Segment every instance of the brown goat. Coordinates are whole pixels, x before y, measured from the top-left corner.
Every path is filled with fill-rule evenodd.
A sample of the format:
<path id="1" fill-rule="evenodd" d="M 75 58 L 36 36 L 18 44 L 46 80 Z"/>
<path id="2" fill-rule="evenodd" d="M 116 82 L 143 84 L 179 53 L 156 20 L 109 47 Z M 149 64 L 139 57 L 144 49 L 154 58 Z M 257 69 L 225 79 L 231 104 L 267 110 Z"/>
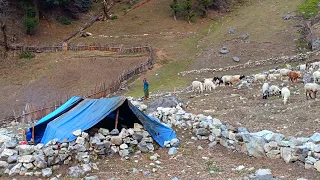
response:
<path id="1" fill-rule="evenodd" d="M 301 74 L 300 74 L 296 72 L 295 72 L 291 71 L 293 72 L 289 72 L 288 77 L 289 75 L 289 81 L 294 82 L 294 81 L 297 82 L 297 79 L 302 78 Z"/>

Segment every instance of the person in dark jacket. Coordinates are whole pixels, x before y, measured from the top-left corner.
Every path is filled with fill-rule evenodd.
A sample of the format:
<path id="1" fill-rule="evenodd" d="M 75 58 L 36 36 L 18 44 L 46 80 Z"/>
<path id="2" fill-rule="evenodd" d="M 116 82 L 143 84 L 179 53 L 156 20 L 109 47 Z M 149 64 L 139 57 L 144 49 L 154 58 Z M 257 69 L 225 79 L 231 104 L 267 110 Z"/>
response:
<path id="1" fill-rule="evenodd" d="M 144 93 L 144 98 L 146 101 L 149 97 L 149 83 L 146 78 L 143 79 Z"/>

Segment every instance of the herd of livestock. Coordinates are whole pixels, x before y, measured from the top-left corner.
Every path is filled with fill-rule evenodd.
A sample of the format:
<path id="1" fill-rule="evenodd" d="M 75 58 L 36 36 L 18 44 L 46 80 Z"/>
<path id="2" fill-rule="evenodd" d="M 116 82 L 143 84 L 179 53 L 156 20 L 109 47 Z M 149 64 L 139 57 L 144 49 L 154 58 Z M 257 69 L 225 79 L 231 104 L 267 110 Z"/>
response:
<path id="1" fill-rule="evenodd" d="M 278 68 L 272 69 L 266 72 L 261 73 L 248 76 L 242 75 L 225 75 L 221 77 L 207 78 L 202 81 L 193 81 L 191 86 L 193 91 L 200 93 L 207 91 L 211 91 L 215 89 L 219 86 L 230 86 L 237 85 L 238 88 L 244 85 L 248 87 L 253 85 L 255 83 L 263 83 L 262 88 L 262 98 L 266 99 L 271 96 L 282 96 L 284 104 L 286 104 L 290 96 L 290 91 L 289 86 L 285 87 L 281 89 L 275 85 L 269 85 L 269 82 L 272 81 L 279 80 L 284 81 L 284 77 L 288 81 L 292 83 L 296 83 L 300 82 L 304 83 L 304 87 L 306 98 L 316 99 L 316 94 L 320 89 L 320 85 L 318 84 L 320 80 L 320 61 L 317 62 L 309 63 L 299 65 L 295 68 L 288 64 L 286 64 L 286 68 Z"/>

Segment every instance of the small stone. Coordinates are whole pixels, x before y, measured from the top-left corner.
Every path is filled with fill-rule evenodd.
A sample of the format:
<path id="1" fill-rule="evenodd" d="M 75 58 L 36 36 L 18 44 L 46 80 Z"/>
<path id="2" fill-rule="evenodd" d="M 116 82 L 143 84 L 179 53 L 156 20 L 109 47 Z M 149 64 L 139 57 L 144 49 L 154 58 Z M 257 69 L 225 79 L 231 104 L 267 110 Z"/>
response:
<path id="1" fill-rule="evenodd" d="M 285 20 L 287 20 L 291 19 L 291 16 L 290 15 L 286 15 L 282 18 Z"/>
<path id="2" fill-rule="evenodd" d="M 127 149 L 128 147 L 128 145 L 126 144 L 121 144 L 120 147 L 120 149 Z"/>
<path id="3" fill-rule="evenodd" d="M 120 150 L 119 153 L 120 156 L 123 157 L 127 157 L 129 154 L 130 153 L 128 149 L 123 149 L 125 150 Z"/>
<path id="4" fill-rule="evenodd" d="M 82 168 L 84 171 L 84 172 L 88 173 L 86 172 L 91 172 L 91 166 L 88 164 L 82 164 L 82 166 L 81 164 Z"/>
<path id="5" fill-rule="evenodd" d="M 13 163 L 17 162 L 18 156 L 16 155 L 12 155 L 14 156 L 9 156 L 7 160 L 8 163 L 11 164 L 9 163 Z"/>
<path id="6" fill-rule="evenodd" d="M 242 165 L 241 165 L 239 166 L 234 170 L 239 171 L 240 171 L 244 169 L 246 167 Z"/>
<path id="7" fill-rule="evenodd" d="M 239 62 L 240 61 L 239 57 L 236 57 L 236 56 L 232 58 L 234 60 L 232 61 Z"/>
<path id="8" fill-rule="evenodd" d="M 109 130 L 104 128 L 101 128 L 97 131 L 104 136 L 110 135 L 109 134 Z"/>
<path id="9" fill-rule="evenodd" d="M 230 30 L 227 32 L 230 34 L 235 34 L 236 33 L 236 29 L 234 28 Z"/>
<path id="10" fill-rule="evenodd" d="M 172 155 L 177 153 L 177 151 L 175 147 L 171 147 L 168 152 L 169 155 Z"/>
<path id="11" fill-rule="evenodd" d="M 81 137 L 77 137 L 76 142 L 78 144 L 79 144 L 83 145 L 85 142 L 85 138 Z"/>
<path id="12" fill-rule="evenodd" d="M 153 155 L 151 157 L 150 155 L 150 160 L 155 161 L 157 160 L 157 156 Z"/>
<path id="13" fill-rule="evenodd" d="M 142 135 L 138 133 L 135 133 L 132 135 L 133 139 L 134 139 L 138 141 L 141 141 L 143 137 Z"/>
<path id="14" fill-rule="evenodd" d="M 50 177 L 52 175 L 52 171 L 51 168 L 44 168 L 46 169 L 42 169 L 41 173 L 42 171 L 42 176 L 45 177 Z"/>
<path id="15" fill-rule="evenodd" d="M 97 176 L 88 176 L 84 177 L 84 180 L 99 180 L 99 177 Z"/>
<path id="16" fill-rule="evenodd" d="M 117 129 L 113 129 L 110 133 L 110 135 L 119 135 L 119 130 Z"/>
<path id="17" fill-rule="evenodd" d="M 84 175 L 85 172 L 78 166 L 74 166 L 69 168 L 69 173 L 68 171 L 69 176 L 78 178 L 79 177 L 83 175 Z"/>
<path id="18" fill-rule="evenodd" d="M 211 142 L 208 146 L 211 148 L 215 146 L 216 144 L 217 146 L 217 142 L 216 141 L 212 141 L 214 142 Z"/>
<path id="19" fill-rule="evenodd" d="M 197 146 L 198 151 L 199 150 L 200 150 L 204 149 L 200 146 Z"/>
<path id="20" fill-rule="evenodd" d="M 82 132 L 81 137 L 85 138 L 86 140 L 89 136 L 89 134 L 85 132 Z"/>
<path id="21" fill-rule="evenodd" d="M 175 177 L 171 180 L 180 180 L 176 177 Z"/>
<path id="22" fill-rule="evenodd" d="M 23 163 L 23 167 L 24 167 L 28 170 L 33 168 L 35 166 L 31 163 Z"/>
<path id="23" fill-rule="evenodd" d="M 138 171 L 136 168 L 132 168 L 132 172 L 135 174 L 139 172 Z"/>
<path id="24" fill-rule="evenodd" d="M 197 135 L 202 136 L 208 136 L 209 135 L 209 131 L 207 129 L 203 128 L 198 128 L 200 129 L 195 129 L 194 133 Z"/>
<path id="25" fill-rule="evenodd" d="M 250 35 L 246 33 L 244 34 L 240 37 L 244 40 L 248 38 L 249 36 Z"/>
<path id="26" fill-rule="evenodd" d="M 119 136 L 112 136 L 110 141 L 112 141 L 110 142 L 116 145 L 121 145 L 122 143 L 122 138 Z"/>
<path id="27" fill-rule="evenodd" d="M 81 136 L 81 131 L 82 133 L 81 129 L 77 129 L 79 130 L 73 131 L 73 135 L 76 136 Z"/>

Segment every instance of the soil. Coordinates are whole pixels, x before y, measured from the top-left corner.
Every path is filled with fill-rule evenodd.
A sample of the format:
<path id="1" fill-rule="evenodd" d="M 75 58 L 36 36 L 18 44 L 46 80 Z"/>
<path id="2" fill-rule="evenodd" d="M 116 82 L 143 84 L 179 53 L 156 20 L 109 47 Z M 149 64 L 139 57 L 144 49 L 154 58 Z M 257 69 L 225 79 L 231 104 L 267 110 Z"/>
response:
<path id="1" fill-rule="evenodd" d="M 100 83 L 106 83 L 106 86 L 113 81 L 124 71 L 146 61 L 147 56 L 129 57 L 113 57 L 111 56 L 101 57 L 101 52 L 86 52 L 74 53 L 66 52 L 68 53 L 48 54 L 38 54 L 37 57 L 31 60 L 27 60 L 15 59 L 17 63 L 3 63 L 0 67 L 1 84 L 3 84 L 0 88 L 0 98 L 2 103 L 0 105 L 0 118 L 4 118 L 13 114 L 13 110 L 15 110 L 16 114 L 20 114 L 26 103 L 32 103 L 41 106 L 45 103 L 50 103 L 58 100 L 62 98 L 65 99 L 67 95 L 71 96 L 78 95 L 82 96 L 87 94 L 94 90 L 96 85 Z M 90 54 L 95 54 L 95 53 L 100 55 L 90 57 Z"/>

